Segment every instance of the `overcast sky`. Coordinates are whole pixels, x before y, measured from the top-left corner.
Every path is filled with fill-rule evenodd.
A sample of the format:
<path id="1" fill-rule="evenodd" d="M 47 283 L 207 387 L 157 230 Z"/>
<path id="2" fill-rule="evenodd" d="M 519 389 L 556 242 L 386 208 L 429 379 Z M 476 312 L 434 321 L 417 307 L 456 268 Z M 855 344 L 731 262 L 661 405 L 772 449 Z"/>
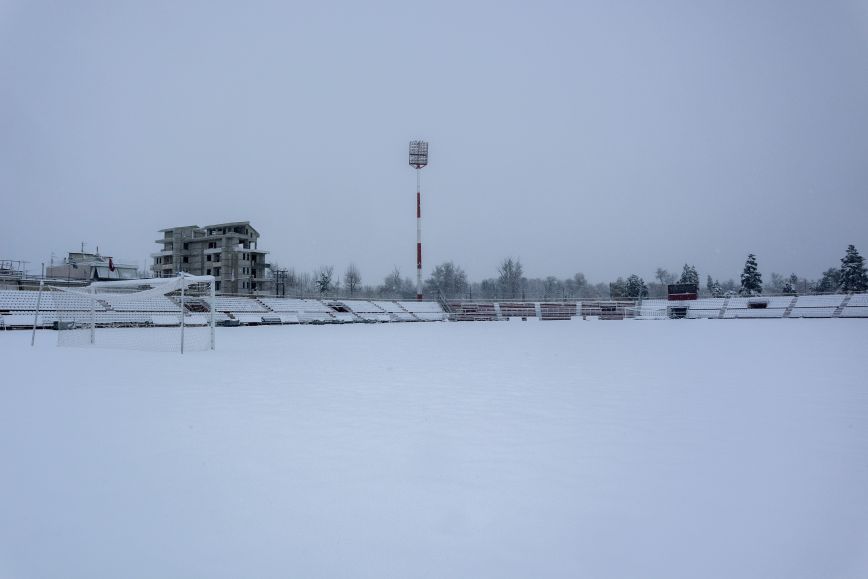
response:
<path id="1" fill-rule="evenodd" d="M 748 252 L 757 253 L 760 269 L 815 277 L 840 261 L 849 242 L 868 255 L 868 1 L 590 2 L 157 2 L 0 0 L 0 258 L 30 260 L 32 269 L 81 245 L 144 264 L 162 227 L 250 220 L 271 260 L 303 271 L 331 263 L 341 272 L 351 260 L 360 267 L 364 283 L 378 283 L 396 265 L 409 277 L 415 274 L 415 175 L 407 163 L 407 144 L 412 137 L 430 140 L 430 166 L 423 171 L 423 234 L 425 274 L 437 263 L 453 259 L 474 279 L 493 276 L 502 257 L 520 257 L 529 276 L 586 274 L 595 283 L 636 272 L 650 280 L 658 265 L 676 271 L 686 261 L 722 280 L 738 276 Z"/>

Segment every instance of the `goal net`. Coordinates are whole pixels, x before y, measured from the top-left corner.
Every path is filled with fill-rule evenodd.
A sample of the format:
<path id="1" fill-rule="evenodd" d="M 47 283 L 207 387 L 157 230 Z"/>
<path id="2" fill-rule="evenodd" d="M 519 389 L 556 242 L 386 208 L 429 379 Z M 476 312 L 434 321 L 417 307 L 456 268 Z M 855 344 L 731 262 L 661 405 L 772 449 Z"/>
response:
<path id="1" fill-rule="evenodd" d="M 664 307 L 645 305 L 640 304 L 639 306 L 625 308 L 625 317 L 641 320 L 659 320 L 671 318 L 668 308 Z"/>
<path id="2" fill-rule="evenodd" d="M 154 351 L 201 351 L 215 348 L 214 276 L 181 275 L 177 277 L 100 282 L 77 288 L 53 287 L 48 302 L 53 302 L 55 326 L 60 346 L 113 348 Z"/>

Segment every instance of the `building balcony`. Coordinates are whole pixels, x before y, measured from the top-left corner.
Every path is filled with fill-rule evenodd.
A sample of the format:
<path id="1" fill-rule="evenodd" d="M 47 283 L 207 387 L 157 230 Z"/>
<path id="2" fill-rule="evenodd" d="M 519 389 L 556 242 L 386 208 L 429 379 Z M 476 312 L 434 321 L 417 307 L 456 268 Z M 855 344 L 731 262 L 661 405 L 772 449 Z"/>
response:
<path id="1" fill-rule="evenodd" d="M 159 257 L 170 256 L 174 254 L 173 250 L 165 250 L 158 252 L 152 253 L 151 252 L 150 257 L 155 258 Z"/>

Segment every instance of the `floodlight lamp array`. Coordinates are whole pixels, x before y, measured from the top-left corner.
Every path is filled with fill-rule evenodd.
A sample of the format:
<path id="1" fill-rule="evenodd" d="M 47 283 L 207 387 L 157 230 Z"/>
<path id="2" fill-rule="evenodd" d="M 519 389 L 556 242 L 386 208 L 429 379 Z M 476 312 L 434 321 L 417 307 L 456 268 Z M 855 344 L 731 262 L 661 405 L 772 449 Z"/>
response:
<path id="1" fill-rule="evenodd" d="M 411 141 L 409 147 L 409 165 L 417 169 L 420 169 L 428 165 L 428 141 Z"/>

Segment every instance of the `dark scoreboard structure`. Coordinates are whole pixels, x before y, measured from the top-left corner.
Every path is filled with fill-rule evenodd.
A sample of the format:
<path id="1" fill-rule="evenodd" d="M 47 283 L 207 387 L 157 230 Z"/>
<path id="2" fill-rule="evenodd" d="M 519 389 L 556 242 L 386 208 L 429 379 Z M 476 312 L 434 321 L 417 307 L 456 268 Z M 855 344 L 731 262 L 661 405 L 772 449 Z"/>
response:
<path id="1" fill-rule="evenodd" d="M 698 296 L 698 284 L 668 284 L 668 301 L 679 301 L 696 300 Z"/>

